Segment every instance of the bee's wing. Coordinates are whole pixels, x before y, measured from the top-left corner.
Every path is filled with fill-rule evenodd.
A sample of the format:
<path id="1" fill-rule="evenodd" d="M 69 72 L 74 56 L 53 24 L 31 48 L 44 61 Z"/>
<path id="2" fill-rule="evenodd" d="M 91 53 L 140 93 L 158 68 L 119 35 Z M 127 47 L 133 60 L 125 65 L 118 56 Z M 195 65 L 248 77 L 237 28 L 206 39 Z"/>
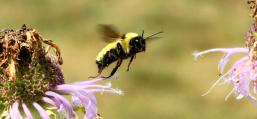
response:
<path id="1" fill-rule="evenodd" d="M 116 40 L 121 37 L 117 29 L 114 25 L 106 24 L 101 24 L 98 26 L 98 30 L 102 36 L 102 39 L 107 42 L 111 42 Z"/>

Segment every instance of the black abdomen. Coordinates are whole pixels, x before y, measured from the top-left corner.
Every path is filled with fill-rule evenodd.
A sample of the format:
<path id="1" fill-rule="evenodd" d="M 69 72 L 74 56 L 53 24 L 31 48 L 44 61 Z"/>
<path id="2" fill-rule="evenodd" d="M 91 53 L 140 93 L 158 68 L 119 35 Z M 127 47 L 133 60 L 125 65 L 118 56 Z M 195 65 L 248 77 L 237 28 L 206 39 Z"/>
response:
<path id="1" fill-rule="evenodd" d="M 119 59 L 124 59 L 126 58 L 126 54 L 120 44 L 118 43 L 116 48 L 114 49 L 112 49 L 106 52 L 102 59 L 100 61 L 96 61 L 96 63 L 98 67 L 98 72 L 100 72 L 106 67 L 112 63 Z"/>

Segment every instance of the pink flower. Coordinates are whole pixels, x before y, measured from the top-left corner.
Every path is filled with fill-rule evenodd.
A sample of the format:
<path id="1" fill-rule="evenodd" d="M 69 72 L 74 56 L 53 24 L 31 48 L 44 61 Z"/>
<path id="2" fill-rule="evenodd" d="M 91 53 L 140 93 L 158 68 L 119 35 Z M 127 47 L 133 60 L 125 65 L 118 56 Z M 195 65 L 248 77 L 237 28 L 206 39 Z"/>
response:
<path id="1" fill-rule="evenodd" d="M 246 47 L 240 48 L 217 48 L 195 53 L 193 54 L 197 60 L 198 56 L 199 57 L 208 53 L 215 52 L 221 52 L 225 54 L 223 58 L 222 57 L 218 65 L 218 69 L 220 72 L 220 77 L 210 88 L 203 96 L 208 94 L 218 85 L 226 84 L 230 84 L 234 87 L 233 88 L 230 93 L 226 96 L 225 100 L 227 100 L 230 95 L 234 92 L 237 93 L 237 99 L 241 99 L 245 97 L 250 100 L 253 101 L 257 101 L 257 100 L 253 93 L 257 93 L 257 44 L 256 40 L 257 36 L 257 24 L 256 26 L 257 17 L 254 16 L 255 20 L 255 21 L 251 26 L 248 31 L 245 37 Z M 234 54 L 245 54 L 242 58 L 238 60 L 230 67 L 228 71 L 224 71 L 225 68 L 227 64 L 231 58 Z"/>
<path id="2" fill-rule="evenodd" d="M 210 88 L 204 95 L 210 94 L 210 90 L 211 92 L 215 86 L 223 84 L 229 84 L 233 85 L 233 88 L 231 92 L 226 96 L 225 100 L 227 100 L 230 95 L 234 92 L 238 93 L 237 99 L 241 99 L 245 97 L 251 100 L 256 101 L 256 99 L 251 92 L 252 90 L 255 94 L 256 93 L 257 85 L 256 86 L 257 78 L 257 61 L 252 59 L 254 54 L 253 55 L 251 51 L 249 52 L 248 48 L 227 48 L 229 49 L 222 48 L 218 48 L 216 49 L 212 49 L 192 54 L 197 58 L 205 54 L 213 52 L 221 52 L 225 54 L 225 55 L 220 61 L 218 67 L 219 70 L 221 75 L 220 77 Z M 244 54 L 246 55 L 234 63 L 230 69 L 224 73 L 224 69 L 226 65 L 231 58 L 234 54 L 240 54 L 238 53 Z M 253 88 L 251 88 L 252 86 L 253 84 Z"/>

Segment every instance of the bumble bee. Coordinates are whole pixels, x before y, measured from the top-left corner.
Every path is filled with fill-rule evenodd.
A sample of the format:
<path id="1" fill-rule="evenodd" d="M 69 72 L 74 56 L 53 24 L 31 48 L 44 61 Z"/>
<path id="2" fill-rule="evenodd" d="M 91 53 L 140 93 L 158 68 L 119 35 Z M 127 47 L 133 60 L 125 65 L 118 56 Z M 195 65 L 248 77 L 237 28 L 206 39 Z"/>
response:
<path id="1" fill-rule="evenodd" d="M 98 72 L 97 76 L 92 76 L 89 78 L 94 78 L 99 76 L 103 70 L 104 69 L 114 62 L 117 61 L 117 63 L 115 67 L 112 71 L 109 76 L 106 77 L 102 76 L 102 78 L 108 78 L 114 75 L 117 70 L 121 65 L 123 60 L 126 59 L 130 58 L 130 60 L 127 67 L 127 71 L 129 71 L 129 68 L 133 60 L 136 56 L 137 53 L 145 51 L 146 47 L 146 45 L 145 41 L 149 39 L 158 38 L 156 37 L 152 37 L 163 32 L 158 32 L 149 36 L 145 38 L 143 37 L 144 33 L 144 30 L 141 35 L 131 32 L 121 35 L 119 33 L 113 25 L 99 25 L 99 31 L 102 35 L 102 39 L 109 43 L 109 44 L 104 47 L 98 54 L 96 58 L 96 63 L 98 68 Z"/>

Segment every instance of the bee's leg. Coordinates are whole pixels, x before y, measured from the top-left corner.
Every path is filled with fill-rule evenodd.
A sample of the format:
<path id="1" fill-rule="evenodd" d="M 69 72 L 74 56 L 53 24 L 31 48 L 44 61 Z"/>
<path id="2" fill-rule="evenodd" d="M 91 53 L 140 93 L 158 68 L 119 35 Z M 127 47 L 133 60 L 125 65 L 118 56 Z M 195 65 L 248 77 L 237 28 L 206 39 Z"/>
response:
<path id="1" fill-rule="evenodd" d="M 87 78 L 95 78 L 99 77 L 101 73 L 99 73 L 95 76 L 91 76 Z"/>
<path id="2" fill-rule="evenodd" d="M 87 78 L 96 78 L 100 76 L 102 71 L 103 70 L 99 70 L 96 76 L 91 76 Z"/>
<path id="3" fill-rule="evenodd" d="M 133 55 L 131 58 L 127 67 L 127 71 L 129 71 L 130 66 L 133 60 L 136 56 L 137 55 Z"/>
<path id="4" fill-rule="evenodd" d="M 117 63 L 115 67 L 112 71 L 109 76 L 105 77 L 102 76 L 102 78 L 106 78 L 106 79 L 111 77 L 115 74 L 117 70 L 120 66 L 122 63 L 122 59 L 119 59 L 117 62 Z"/>

